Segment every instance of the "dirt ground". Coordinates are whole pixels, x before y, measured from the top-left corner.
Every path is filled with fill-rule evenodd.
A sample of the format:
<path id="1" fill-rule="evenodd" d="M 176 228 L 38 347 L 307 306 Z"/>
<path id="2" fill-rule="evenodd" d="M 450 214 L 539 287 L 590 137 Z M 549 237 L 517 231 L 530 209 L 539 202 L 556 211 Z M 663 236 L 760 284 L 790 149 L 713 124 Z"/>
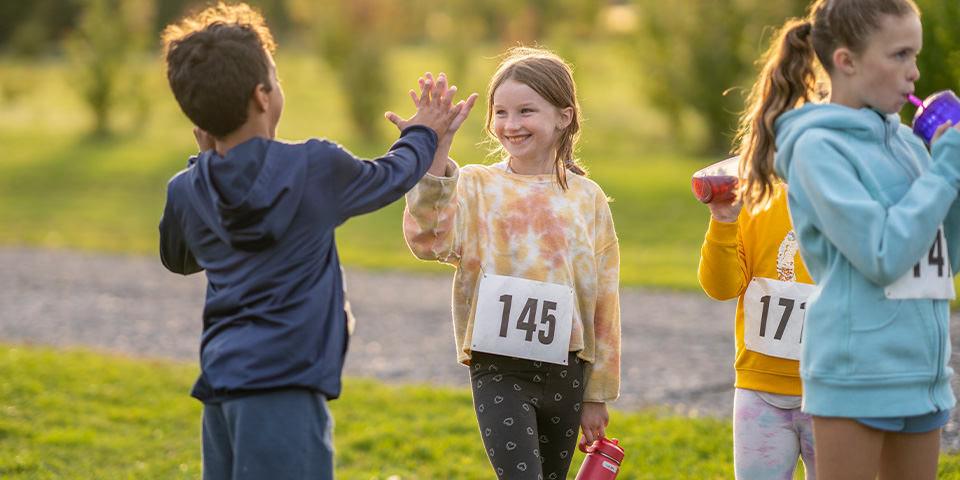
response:
<path id="1" fill-rule="evenodd" d="M 203 275 L 184 277 L 166 272 L 157 258 L 8 247 L 0 247 L 0 341 L 61 346 L 81 345 L 128 355 L 197 360 L 205 279 Z M 701 294 L 622 288 L 621 292 L 622 350 L 621 398 L 610 407 L 628 411 L 656 405 L 684 415 L 710 415 L 729 418 L 733 400 L 734 302 L 716 302 Z M 467 369 L 456 363 L 450 306 L 452 269 L 449 276 L 346 270 L 348 293 L 358 324 L 351 341 L 345 369 L 345 375 L 371 377 L 390 382 L 430 383 L 468 387 Z M 960 420 L 956 411 L 945 429 L 942 444 L 945 449 L 960 449 Z M 960 366 L 958 342 L 954 340 L 952 367 Z M 952 315 L 953 329 L 957 331 L 960 315 Z M 955 393 L 960 385 L 957 374 L 954 378 Z"/>

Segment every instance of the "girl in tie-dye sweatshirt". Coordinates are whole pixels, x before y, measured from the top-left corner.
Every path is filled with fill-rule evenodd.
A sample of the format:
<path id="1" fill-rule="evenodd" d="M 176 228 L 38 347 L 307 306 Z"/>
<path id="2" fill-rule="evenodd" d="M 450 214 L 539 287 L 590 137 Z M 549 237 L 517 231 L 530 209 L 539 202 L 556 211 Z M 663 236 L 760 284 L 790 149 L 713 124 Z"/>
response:
<path id="1" fill-rule="evenodd" d="M 432 169 L 407 196 L 403 227 L 407 242 L 415 256 L 456 266 L 453 294 L 454 329 L 459 362 L 469 366 L 478 421 L 488 456 L 499 478 L 566 478 L 576 444 L 578 425 L 583 431 L 583 446 L 603 438 L 609 418 L 605 403 L 618 398 L 620 369 L 619 246 L 606 196 L 572 157 L 580 128 L 580 112 L 570 68 L 562 59 L 542 49 L 511 48 L 492 79 L 488 93 L 486 131 L 498 143 L 503 160 L 495 165 L 468 165 L 460 168 L 448 157 L 452 133 L 441 140 Z"/>

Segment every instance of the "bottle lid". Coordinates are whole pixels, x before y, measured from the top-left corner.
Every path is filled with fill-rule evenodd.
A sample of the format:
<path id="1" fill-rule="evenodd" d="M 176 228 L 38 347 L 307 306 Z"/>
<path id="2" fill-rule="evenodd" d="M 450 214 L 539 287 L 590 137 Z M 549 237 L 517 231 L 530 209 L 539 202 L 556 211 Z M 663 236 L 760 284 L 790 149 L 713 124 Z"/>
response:
<path id="1" fill-rule="evenodd" d="M 607 457 L 619 464 L 621 463 L 624 457 L 624 449 L 618 445 L 618 439 L 613 439 L 603 438 L 594 445 L 594 451 Z"/>

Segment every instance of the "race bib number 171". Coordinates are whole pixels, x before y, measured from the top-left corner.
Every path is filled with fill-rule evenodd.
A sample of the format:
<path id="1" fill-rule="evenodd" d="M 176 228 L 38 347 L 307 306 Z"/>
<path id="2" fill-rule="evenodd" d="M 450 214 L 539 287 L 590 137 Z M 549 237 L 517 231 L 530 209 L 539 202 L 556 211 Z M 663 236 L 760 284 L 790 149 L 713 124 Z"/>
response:
<path id="1" fill-rule="evenodd" d="M 751 280 L 743 299 L 744 323 L 744 342 L 747 349 L 770 356 L 794 360 L 799 360 L 802 333 L 807 301 L 815 289 L 814 285 L 757 277 Z"/>

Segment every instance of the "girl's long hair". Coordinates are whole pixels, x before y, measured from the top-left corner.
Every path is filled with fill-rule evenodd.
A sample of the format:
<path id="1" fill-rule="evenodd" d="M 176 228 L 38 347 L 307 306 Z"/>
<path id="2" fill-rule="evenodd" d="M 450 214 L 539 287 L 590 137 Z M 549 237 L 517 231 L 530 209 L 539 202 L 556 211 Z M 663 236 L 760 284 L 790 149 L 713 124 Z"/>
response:
<path id="1" fill-rule="evenodd" d="M 738 193 L 748 210 L 755 213 L 769 205 L 774 187 L 780 180 L 774 171 L 775 138 L 774 123 L 783 114 L 808 102 L 819 101 L 830 94 L 822 73 L 831 74 L 834 69 L 832 58 L 837 48 L 846 47 L 856 54 L 865 51 L 869 35 L 879 29 L 884 15 L 902 16 L 911 13 L 921 15 L 913 0 L 816 0 L 810 6 L 808 16 L 803 19 L 791 19 L 778 31 L 770 47 L 759 61 L 764 65 L 748 97 L 747 106 L 740 119 L 734 151 L 740 155 L 740 176 L 746 180 L 740 184 Z"/>
<path id="2" fill-rule="evenodd" d="M 490 82 L 488 90 L 485 129 L 490 138 L 496 144 L 496 135 L 493 129 L 493 99 L 496 89 L 506 81 L 511 80 L 527 85 L 548 102 L 559 109 L 572 108 L 572 118 L 570 123 L 561 133 L 556 146 L 556 180 L 563 190 L 567 189 L 566 171 L 569 170 L 577 175 L 586 176 L 587 172 L 574 156 L 580 136 L 582 116 L 576 93 L 576 88 L 572 75 L 572 67 L 556 54 L 544 49 L 518 46 L 508 50 Z M 508 155 L 500 144 L 492 153 L 500 152 L 504 158 Z"/>

